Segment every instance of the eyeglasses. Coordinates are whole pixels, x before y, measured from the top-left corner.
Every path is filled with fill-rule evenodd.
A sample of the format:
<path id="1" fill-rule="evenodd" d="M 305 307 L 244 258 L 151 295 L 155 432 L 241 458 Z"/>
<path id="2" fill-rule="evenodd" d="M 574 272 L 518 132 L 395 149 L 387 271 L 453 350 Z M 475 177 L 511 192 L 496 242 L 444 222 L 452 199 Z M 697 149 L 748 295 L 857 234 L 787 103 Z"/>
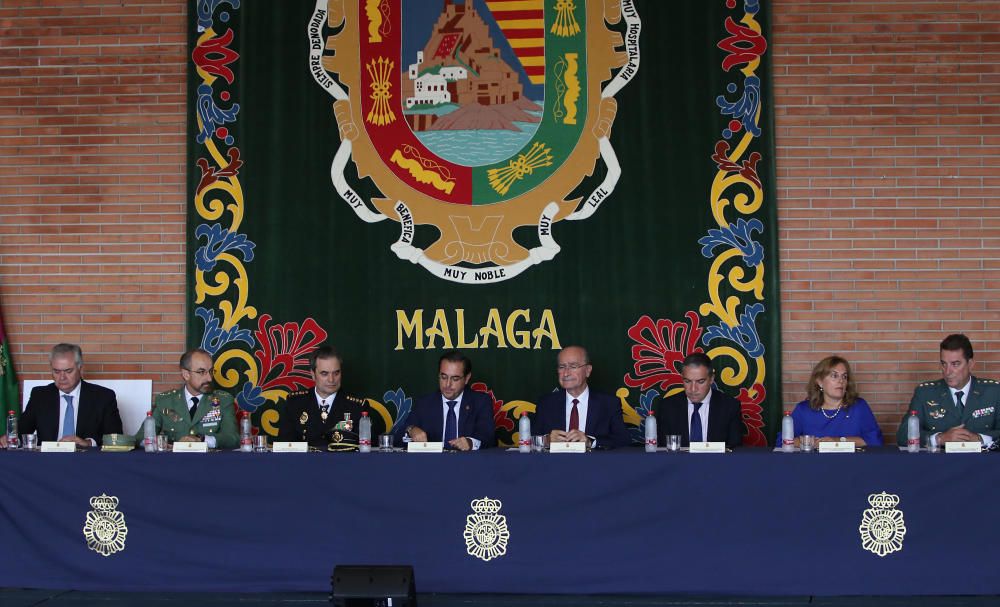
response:
<path id="1" fill-rule="evenodd" d="M 557 365 L 557 370 L 560 371 L 570 370 L 575 371 L 581 368 L 589 365 L 589 363 L 563 363 Z"/>
<path id="2" fill-rule="evenodd" d="M 444 374 L 440 374 L 439 377 L 440 381 L 445 382 L 449 382 L 456 383 L 464 379 L 464 376 L 451 376 Z"/>
<path id="3" fill-rule="evenodd" d="M 198 376 L 203 376 L 210 375 L 214 374 L 214 369 L 197 369 L 195 370 L 187 369 L 188 372 Z"/>

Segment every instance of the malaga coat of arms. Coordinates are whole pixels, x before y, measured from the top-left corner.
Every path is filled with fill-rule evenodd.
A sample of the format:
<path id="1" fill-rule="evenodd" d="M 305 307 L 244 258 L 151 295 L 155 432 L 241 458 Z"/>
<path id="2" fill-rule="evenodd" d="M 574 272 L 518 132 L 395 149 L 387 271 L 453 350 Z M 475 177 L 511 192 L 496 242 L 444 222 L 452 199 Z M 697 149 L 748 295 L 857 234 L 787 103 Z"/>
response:
<path id="1" fill-rule="evenodd" d="M 400 237 L 390 247 L 401 259 L 419 264 L 439 278 L 472 285 L 506 280 L 559 253 L 551 230 L 555 222 L 588 218 L 612 192 L 622 172 L 609 139 L 617 108 L 614 96 L 638 71 L 640 19 L 631 0 L 318 0 L 307 28 L 310 47 L 309 69 L 315 81 L 331 95 L 341 141 L 330 170 L 335 189 L 366 223 L 392 219 L 400 224 Z M 379 194 L 365 196 L 358 192 L 364 179 L 370 178 Z M 344 171 L 352 161 L 357 171 Z"/>

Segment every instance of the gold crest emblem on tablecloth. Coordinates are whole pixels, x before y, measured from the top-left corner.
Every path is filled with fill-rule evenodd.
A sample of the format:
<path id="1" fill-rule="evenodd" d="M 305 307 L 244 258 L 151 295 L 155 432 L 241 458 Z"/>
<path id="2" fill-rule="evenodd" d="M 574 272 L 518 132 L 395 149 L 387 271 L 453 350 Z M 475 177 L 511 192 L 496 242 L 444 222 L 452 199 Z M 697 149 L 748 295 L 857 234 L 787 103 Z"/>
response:
<path id="1" fill-rule="evenodd" d="M 478 500 L 473 500 L 470 505 L 475 513 L 467 516 L 467 523 L 463 534 L 468 554 L 484 561 L 488 561 L 505 555 L 510 534 L 507 525 L 506 516 L 498 514 L 502 504 L 500 500 L 485 497 Z"/>
<path id="2" fill-rule="evenodd" d="M 83 528 L 83 534 L 87 542 L 88 548 L 106 557 L 124 550 L 126 538 L 128 531 L 123 513 L 117 510 L 119 502 L 118 497 L 103 495 L 91 497 L 90 502 L 93 510 L 86 514 L 86 522 Z"/>
<path id="3" fill-rule="evenodd" d="M 871 508 L 864 510 L 859 530 L 863 549 L 882 557 L 893 552 L 902 550 L 904 537 L 907 531 L 904 520 L 903 512 L 895 508 L 899 503 L 899 496 L 882 492 L 878 494 L 871 494 L 868 499 Z"/>

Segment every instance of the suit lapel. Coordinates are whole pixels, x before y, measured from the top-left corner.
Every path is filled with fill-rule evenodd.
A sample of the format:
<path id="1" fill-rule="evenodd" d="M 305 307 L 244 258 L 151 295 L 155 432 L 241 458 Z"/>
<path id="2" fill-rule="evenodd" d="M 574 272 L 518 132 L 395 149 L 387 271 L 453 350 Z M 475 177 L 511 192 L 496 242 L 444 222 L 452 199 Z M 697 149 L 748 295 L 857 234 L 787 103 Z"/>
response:
<path id="1" fill-rule="evenodd" d="M 458 436 L 471 436 L 473 427 L 472 422 L 472 412 L 473 400 L 469 393 L 464 394 L 460 405 L 461 409 L 458 413 L 459 417 L 458 432 Z"/>
<path id="2" fill-rule="evenodd" d="M 38 425 L 40 426 L 44 423 L 48 428 L 54 438 L 51 440 L 58 440 L 59 426 L 61 422 L 60 413 L 60 408 L 62 399 L 60 390 L 53 383 L 51 386 L 51 392 L 49 397 L 42 404 L 45 411 L 39 413 L 39 420 Z"/>
<path id="3" fill-rule="evenodd" d="M 91 390 L 91 386 L 86 382 L 81 379 L 81 386 L 79 400 L 79 404 L 76 410 L 76 423 L 77 429 L 81 428 L 82 423 L 86 426 L 83 420 L 88 420 L 92 419 L 94 406 L 93 397 Z"/>
<path id="4" fill-rule="evenodd" d="M 432 436 L 437 435 L 439 441 L 443 441 L 444 436 L 443 433 L 444 424 L 443 409 L 443 395 L 439 392 L 437 397 L 433 401 L 433 405 L 429 413 L 433 435 L 425 429 L 428 434 L 428 439 Z"/>
<path id="5" fill-rule="evenodd" d="M 708 415 L 708 422 L 705 435 L 705 441 L 712 441 L 714 437 L 719 436 L 720 432 L 718 427 L 719 423 L 725 416 L 721 414 L 723 406 L 723 402 L 717 390 L 713 389 L 711 398 L 709 402 Z"/>
<path id="6" fill-rule="evenodd" d="M 679 400 L 680 406 L 674 408 L 675 422 L 676 426 L 681 429 L 681 437 L 682 443 L 689 443 L 690 441 L 688 417 L 688 406 L 686 397 L 682 395 Z"/>
<path id="7" fill-rule="evenodd" d="M 589 436 L 596 436 L 596 432 L 594 428 L 599 413 L 598 412 L 602 404 L 599 398 L 595 398 L 595 394 L 591 391 L 588 399 L 587 416 L 584 426 L 585 426 L 585 434 Z"/>

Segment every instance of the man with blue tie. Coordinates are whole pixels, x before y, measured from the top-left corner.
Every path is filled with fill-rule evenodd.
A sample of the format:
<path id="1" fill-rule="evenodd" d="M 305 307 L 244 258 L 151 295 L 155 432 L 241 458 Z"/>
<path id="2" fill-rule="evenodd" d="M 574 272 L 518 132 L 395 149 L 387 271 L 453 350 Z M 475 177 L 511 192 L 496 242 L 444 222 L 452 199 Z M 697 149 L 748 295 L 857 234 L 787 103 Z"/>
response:
<path id="1" fill-rule="evenodd" d="M 939 345 L 942 379 L 921 383 L 916 387 L 908 408 L 897 431 L 897 444 L 905 447 L 907 439 L 907 419 L 910 411 L 915 411 L 920 419 L 921 443 L 941 448 L 947 441 L 978 442 L 989 448 L 1000 436 L 1000 384 L 995 380 L 973 376 L 974 354 L 971 342 L 965 334 L 953 334 L 946 337 Z"/>
<path id="2" fill-rule="evenodd" d="M 588 383 L 592 368 L 587 350 L 580 346 L 568 346 L 560 351 L 557 357 L 557 374 L 561 389 L 547 394 L 539 399 L 533 421 L 534 434 L 547 436 L 549 442 L 586 442 L 588 448 L 611 448 L 628 446 L 631 441 L 625 425 L 620 401 L 611 395 L 591 390 Z"/>
<path id="3" fill-rule="evenodd" d="M 440 357 L 438 378 L 439 391 L 416 400 L 405 423 L 404 441 L 423 442 L 444 442 L 447 447 L 463 451 L 475 450 L 495 446 L 495 432 L 492 401 L 487 395 L 467 388 L 472 372 L 472 361 L 458 351 L 449 351 Z"/>
<path id="4" fill-rule="evenodd" d="M 19 422 L 19 431 L 23 434 L 37 433 L 39 441 L 71 441 L 82 447 L 94 447 L 102 445 L 102 435 L 122 433 L 122 423 L 114 391 L 82 380 L 83 357 L 81 348 L 74 344 L 62 343 L 52 347 L 49 360 L 54 383 L 34 388 Z"/>
<path id="5" fill-rule="evenodd" d="M 682 375 L 684 391 L 664 399 L 655 412 L 659 434 L 659 444 L 665 444 L 666 435 L 680 435 L 682 446 L 689 446 L 691 442 L 725 442 L 727 447 L 741 446 L 744 430 L 740 401 L 713 388 L 714 372 L 710 358 L 705 353 L 690 353 L 682 362 Z"/>

